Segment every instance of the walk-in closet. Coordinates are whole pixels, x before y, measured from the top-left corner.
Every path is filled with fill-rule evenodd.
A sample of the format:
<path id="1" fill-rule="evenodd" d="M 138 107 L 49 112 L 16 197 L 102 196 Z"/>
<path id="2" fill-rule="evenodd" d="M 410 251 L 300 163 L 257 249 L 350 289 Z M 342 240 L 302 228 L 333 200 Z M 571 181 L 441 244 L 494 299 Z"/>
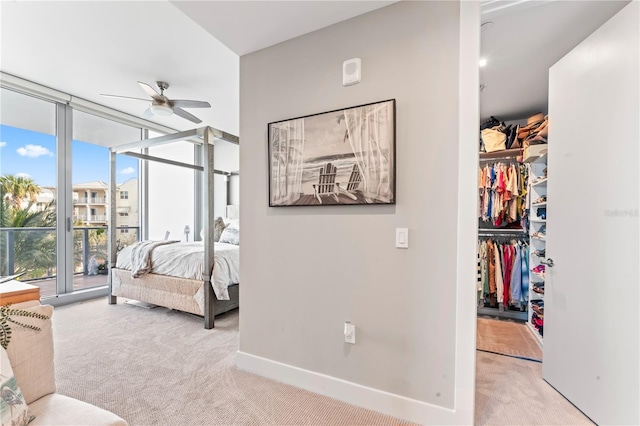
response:
<path id="1" fill-rule="evenodd" d="M 581 121 L 575 114 L 598 108 L 595 91 L 599 83 L 596 71 L 605 61 L 595 53 L 606 43 L 619 49 L 628 48 L 625 37 L 631 37 L 632 18 L 638 5 L 625 1 L 570 2 L 566 1 L 539 2 L 533 1 L 515 2 L 487 1 L 482 4 L 480 60 L 480 105 L 477 208 L 478 228 L 476 298 L 477 320 L 476 351 L 476 424 L 503 424 L 505 420 L 498 416 L 500 401 L 513 402 L 522 391 L 523 381 L 550 391 L 539 403 L 551 408 L 536 418 L 521 418 L 517 423 L 528 424 L 611 422 L 625 418 L 621 411 L 611 415 L 612 406 L 592 408 L 606 405 L 604 395 L 596 402 L 594 395 L 604 393 L 602 364 L 594 358 L 588 368 L 567 359 L 572 347 L 590 347 L 579 330 L 578 312 L 586 313 L 584 289 L 595 288 L 597 280 L 603 285 L 614 285 L 598 271 L 599 262 L 578 264 L 576 253 L 584 248 L 599 251 L 603 264 L 609 256 L 593 245 L 596 238 L 607 239 L 605 235 L 579 226 L 585 222 L 579 215 L 592 216 L 601 210 L 605 217 L 637 219 L 637 208 L 616 209 L 616 198 L 597 195 L 587 183 L 595 179 L 580 177 L 584 164 L 596 164 L 599 160 L 595 151 L 614 140 L 602 141 L 596 146 L 587 145 L 586 139 L 593 140 L 586 129 L 600 118 L 583 115 Z M 526 380 L 504 378 L 518 365 L 536 372 Z M 583 200 L 586 192 L 593 192 L 586 214 L 574 201 Z M 622 81 L 633 82 L 624 72 L 610 67 L 612 75 L 619 71 Z M 558 418 L 557 407 L 562 406 L 562 401 L 571 403 Z M 614 167 L 612 154 L 602 168 Z M 637 99 L 625 105 L 637 112 Z M 637 243 L 630 242 L 627 247 L 637 254 Z M 605 100 L 613 97 L 603 90 L 599 96 Z M 588 268 L 593 268 L 594 276 L 585 275 Z M 606 53 L 614 56 L 612 46 Z M 602 220 L 598 216 L 590 225 Z M 620 152 L 617 162 L 625 156 Z M 492 410 L 484 408 L 490 402 Z"/>

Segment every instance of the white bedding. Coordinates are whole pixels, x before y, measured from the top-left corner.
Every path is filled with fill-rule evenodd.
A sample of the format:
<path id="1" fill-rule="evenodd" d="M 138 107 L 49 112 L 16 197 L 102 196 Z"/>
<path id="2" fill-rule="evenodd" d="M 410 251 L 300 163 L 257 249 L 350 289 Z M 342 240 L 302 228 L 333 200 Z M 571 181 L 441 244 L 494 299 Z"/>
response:
<path id="1" fill-rule="evenodd" d="M 150 273 L 199 280 L 204 280 L 203 266 L 204 262 L 204 247 L 203 242 L 178 242 L 155 247 L 150 255 L 151 263 Z M 225 243 L 215 243 L 215 254 L 212 281 L 214 291 L 218 300 L 230 300 L 227 287 L 232 284 L 239 283 L 239 246 Z M 133 246 L 127 246 L 118 253 L 116 264 L 116 268 L 130 270 L 132 269 L 131 251 Z"/>

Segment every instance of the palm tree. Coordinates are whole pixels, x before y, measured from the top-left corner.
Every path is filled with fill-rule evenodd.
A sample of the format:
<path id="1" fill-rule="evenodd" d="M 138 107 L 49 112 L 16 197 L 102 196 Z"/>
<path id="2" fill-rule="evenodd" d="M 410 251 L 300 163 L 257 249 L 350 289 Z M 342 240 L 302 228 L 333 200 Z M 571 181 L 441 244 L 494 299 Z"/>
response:
<path id="1" fill-rule="evenodd" d="M 30 178 L 22 177 L 9 174 L 7 175 L 0 176 L 0 191 L 3 199 L 9 200 L 14 208 L 19 209 L 26 198 L 35 203 L 37 195 L 41 192 L 41 187 Z"/>
<path id="2" fill-rule="evenodd" d="M 43 211 L 32 211 L 33 201 L 24 208 L 17 208 L 13 206 L 3 209 L 3 213 L 0 217 L 2 228 L 51 228 L 40 230 L 26 230 L 13 233 L 13 245 L 15 262 L 13 271 L 8 271 L 7 258 L 3 255 L 0 259 L 0 275 L 7 275 L 11 273 L 30 272 L 25 278 L 36 278 L 41 276 L 47 271 L 56 267 L 56 244 L 55 227 L 56 221 L 55 202 L 51 201 Z M 1 246 L 6 248 L 8 234 L 2 231 L 0 241 Z"/>

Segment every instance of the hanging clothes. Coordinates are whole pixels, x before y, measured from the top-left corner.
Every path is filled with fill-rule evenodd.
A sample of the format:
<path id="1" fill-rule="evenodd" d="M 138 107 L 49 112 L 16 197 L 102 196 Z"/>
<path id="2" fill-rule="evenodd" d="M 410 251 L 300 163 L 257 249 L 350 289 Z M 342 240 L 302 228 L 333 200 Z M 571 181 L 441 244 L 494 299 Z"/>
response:
<path id="1" fill-rule="evenodd" d="M 531 247 L 527 245 L 523 247 L 522 252 L 521 264 L 522 280 L 522 292 L 525 303 L 529 301 L 529 284 L 530 286 L 529 279 L 529 254 Z"/>
<path id="2" fill-rule="evenodd" d="M 522 287 L 522 248 L 521 244 L 514 247 L 515 251 L 515 257 L 512 270 L 511 277 L 511 299 L 512 303 L 516 303 L 520 305 L 524 302 Z"/>
<path id="3" fill-rule="evenodd" d="M 528 242 L 512 240 L 499 242 L 490 238 L 485 240 L 481 238 L 478 244 L 478 280 L 476 288 L 481 294 L 485 306 L 497 307 L 498 303 L 506 309 L 513 307 L 520 309 L 525 306 L 528 299 L 529 280 L 528 261 L 529 249 Z"/>
<path id="4" fill-rule="evenodd" d="M 501 259 L 502 260 L 502 245 L 497 245 L 495 251 L 494 249 L 496 268 L 495 272 L 496 278 L 496 288 L 498 303 L 503 303 L 504 292 L 504 288 Z"/>
<path id="5" fill-rule="evenodd" d="M 510 164 L 497 162 L 492 164 L 487 164 L 478 170 L 478 183 L 479 203 L 478 216 L 483 222 L 491 223 L 496 227 L 501 227 L 521 220 L 524 212 L 526 188 L 528 176 L 527 166 L 514 163 Z"/>
<path id="6" fill-rule="evenodd" d="M 512 246 L 508 245 L 503 246 L 503 306 L 508 307 L 511 298 L 510 293 L 511 272 L 513 268 L 513 263 Z"/>
<path id="7" fill-rule="evenodd" d="M 487 241 L 488 253 L 488 261 L 489 283 L 489 293 L 493 294 L 497 292 L 496 279 L 496 266 L 495 247 L 492 240 Z"/>

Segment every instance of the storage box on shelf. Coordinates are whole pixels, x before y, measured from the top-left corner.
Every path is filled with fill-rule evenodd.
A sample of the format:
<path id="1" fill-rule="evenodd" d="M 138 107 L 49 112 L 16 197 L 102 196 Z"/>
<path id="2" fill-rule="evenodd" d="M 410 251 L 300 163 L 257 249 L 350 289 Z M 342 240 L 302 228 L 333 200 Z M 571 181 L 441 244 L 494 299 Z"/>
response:
<path id="1" fill-rule="evenodd" d="M 545 144 L 536 144 L 527 146 L 523 151 L 523 162 L 538 162 L 541 160 L 547 161 L 540 157 L 546 156 L 548 146 L 545 142 Z"/>
<path id="2" fill-rule="evenodd" d="M 530 271 L 528 325 L 538 340 L 542 345 L 544 326 L 544 289 L 546 266 L 542 263 L 546 258 L 546 247 L 547 199 L 547 165 L 546 144 L 544 145 L 534 145 L 536 154 L 531 154 L 532 150 L 525 150 L 524 159 L 530 163 L 531 171 L 529 189 L 529 211 L 530 225 L 529 229 L 531 242 L 529 263 Z"/>

